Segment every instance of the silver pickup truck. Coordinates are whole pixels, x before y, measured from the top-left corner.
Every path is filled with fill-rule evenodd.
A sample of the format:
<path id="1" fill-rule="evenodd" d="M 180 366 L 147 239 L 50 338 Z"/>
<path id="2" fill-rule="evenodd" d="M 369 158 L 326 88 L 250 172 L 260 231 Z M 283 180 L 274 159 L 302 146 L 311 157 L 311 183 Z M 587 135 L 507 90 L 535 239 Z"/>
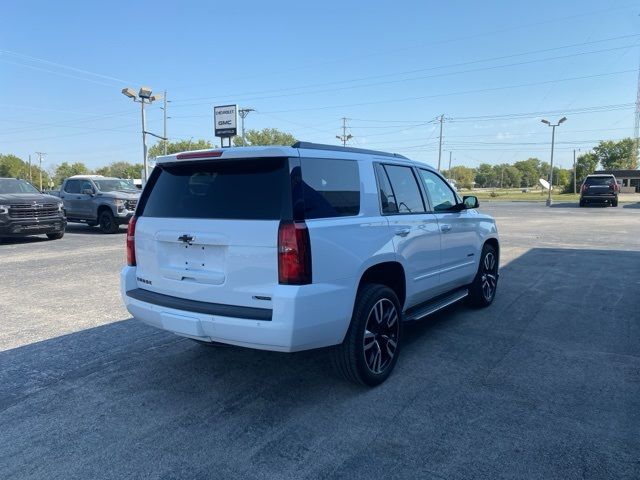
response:
<path id="1" fill-rule="evenodd" d="M 84 223 L 91 226 L 98 226 L 103 233 L 114 233 L 118 231 L 120 225 L 126 224 L 133 215 L 141 192 L 132 182 L 134 181 L 96 175 L 78 175 L 67 178 L 63 183 L 59 192 L 50 192 L 62 199 L 68 222 Z"/>

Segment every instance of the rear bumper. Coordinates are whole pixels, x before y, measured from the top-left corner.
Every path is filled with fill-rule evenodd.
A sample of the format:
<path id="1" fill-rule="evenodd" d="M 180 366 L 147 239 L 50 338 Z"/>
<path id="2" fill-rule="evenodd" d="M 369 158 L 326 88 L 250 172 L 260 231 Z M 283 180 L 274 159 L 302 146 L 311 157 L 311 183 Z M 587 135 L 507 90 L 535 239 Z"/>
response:
<path id="1" fill-rule="evenodd" d="M 45 219 L 20 219 L 0 218 L 0 236 L 14 237 L 18 237 L 51 233 L 56 233 L 64 231 L 67 223 L 63 215 L 58 217 L 49 217 Z"/>
<path id="2" fill-rule="evenodd" d="M 139 288 L 136 280 L 135 267 L 124 267 L 121 273 L 121 294 L 126 307 L 133 317 L 150 325 L 183 336 L 200 340 L 217 342 L 264 350 L 291 352 L 324 347 L 341 343 L 347 331 L 352 314 L 356 281 L 350 279 L 338 284 L 316 284 L 301 286 L 278 285 L 270 302 L 263 302 L 267 308 L 259 308 L 192 302 L 164 295 L 140 293 L 149 291 Z"/>
<path id="3" fill-rule="evenodd" d="M 581 199 L 586 201 L 595 202 L 615 201 L 618 197 L 617 195 L 613 194 L 609 195 L 585 195 L 581 196 Z"/>

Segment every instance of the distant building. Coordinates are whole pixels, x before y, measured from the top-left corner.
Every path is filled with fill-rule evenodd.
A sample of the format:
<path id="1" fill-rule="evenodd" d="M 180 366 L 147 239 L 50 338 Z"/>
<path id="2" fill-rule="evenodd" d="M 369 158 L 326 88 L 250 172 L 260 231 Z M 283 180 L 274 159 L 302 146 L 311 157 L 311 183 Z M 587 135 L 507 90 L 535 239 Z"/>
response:
<path id="1" fill-rule="evenodd" d="M 640 192 L 640 170 L 626 169 L 628 170 L 603 170 L 594 172 L 594 174 L 613 174 L 620 185 L 620 193 L 631 193 Z"/>

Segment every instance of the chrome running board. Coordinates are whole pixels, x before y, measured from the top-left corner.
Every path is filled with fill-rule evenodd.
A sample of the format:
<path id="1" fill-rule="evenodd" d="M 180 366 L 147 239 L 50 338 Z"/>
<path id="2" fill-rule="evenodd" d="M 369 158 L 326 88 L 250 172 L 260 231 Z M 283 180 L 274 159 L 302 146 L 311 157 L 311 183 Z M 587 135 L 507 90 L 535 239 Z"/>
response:
<path id="1" fill-rule="evenodd" d="M 404 317 L 404 321 L 414 321 L 419 320 L 440 310 L 467 297 L 469 293 L 467 288 L 456 290 L 450 293 L 420 305 L 413 307 L 405 312 Z"/>

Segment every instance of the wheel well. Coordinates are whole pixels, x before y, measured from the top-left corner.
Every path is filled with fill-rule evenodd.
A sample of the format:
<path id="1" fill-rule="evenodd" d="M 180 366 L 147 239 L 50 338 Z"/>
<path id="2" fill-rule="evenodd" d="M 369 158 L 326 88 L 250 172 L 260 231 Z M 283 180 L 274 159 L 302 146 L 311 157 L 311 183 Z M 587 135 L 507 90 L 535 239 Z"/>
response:
<path id="1" fill-rule="evenodd" d="M 499 243 L 497 239 L 493 238 L 490 238 L 486 240 L 484 244 L 486 245 L 487 244 L 491 245 L 496 251 L 498 259 L 499 262 L 500 256 L 500 252 Z"/>
<path id="2" fill-rule="evenodd" d="M 404 269 L 400 263 L 396 262 L 384 262 L 368 268 L 362 275 L 358 288 L 363 285 L 369 283 L 373 283 L 385 285 L 392 289 L 396 294 L 402 308 L 404 304 L 406 296 L 406 281 Z"/>

